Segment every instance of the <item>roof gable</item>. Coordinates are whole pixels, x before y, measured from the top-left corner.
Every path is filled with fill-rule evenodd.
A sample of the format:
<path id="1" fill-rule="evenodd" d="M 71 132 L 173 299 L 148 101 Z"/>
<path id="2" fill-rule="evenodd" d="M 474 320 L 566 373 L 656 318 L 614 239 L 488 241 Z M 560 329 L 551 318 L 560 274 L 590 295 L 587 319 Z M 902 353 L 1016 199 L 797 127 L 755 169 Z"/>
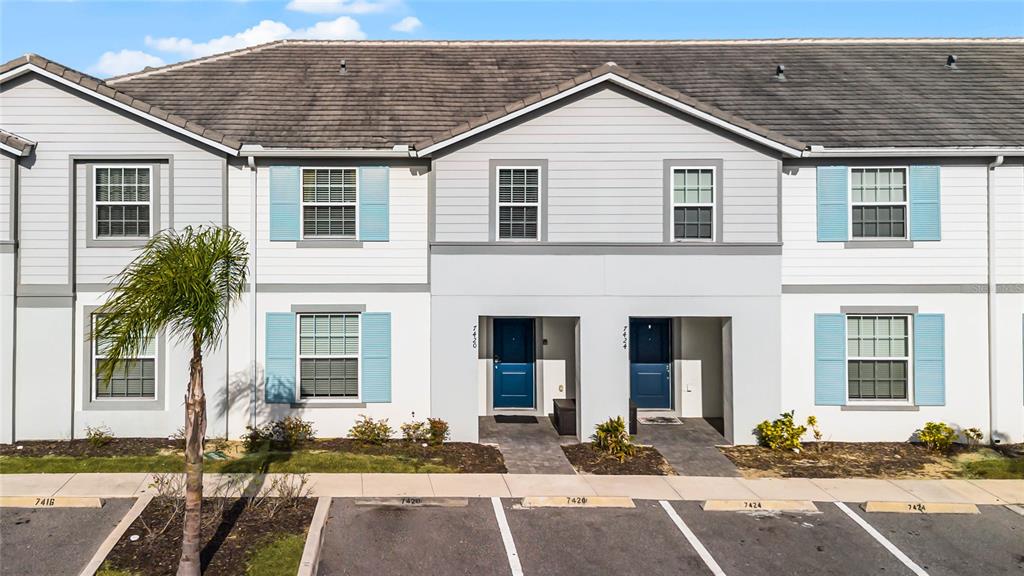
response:
<path id="1" fill-rule="evenodd" d="M 237 155 L 241 142 L 212 129 L 207 128 L 180 116 L 170 113 L 119 90 L 109 87 L 101 80 L 81 73 L 34 54 L 30 54 L 10 61 L 0 66 L 0 85 L 28 73 L 34 73 L 104 102 L 137 117 L 147 120 L 209 146 L 230 154 Z"/>
<path id="2" fill-rule="evenodd" d="M 804 143 L 755 124 L 625 69 L 611 61 L 594 69 L 547 89 L 510 103 L 496 110 L 462 124 L 439 135 L 422 140 L 414 145 L 421 155 L 428 155 L 479 133 L 494 128 L 521 116 L 543 108 L 569 96 L 602 84 L 615 84 L 643 97 L 659 102 L 693 117 L 717 126 L 744 138 L 791 156 L 798 156 L 805 147 Z"/>

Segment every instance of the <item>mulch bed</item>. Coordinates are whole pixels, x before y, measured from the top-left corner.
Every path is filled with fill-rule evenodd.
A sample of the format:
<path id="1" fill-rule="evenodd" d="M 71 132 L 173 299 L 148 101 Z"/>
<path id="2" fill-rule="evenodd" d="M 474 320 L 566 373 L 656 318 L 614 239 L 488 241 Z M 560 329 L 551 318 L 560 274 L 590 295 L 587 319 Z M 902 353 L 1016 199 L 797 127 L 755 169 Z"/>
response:
<path id="1" fill-rule="evenodd" d="M 203 503 L 203 515 L 201 564 L 203 576 L 244 576 L 249 552 L 283 534 L 304 534 L 309 526 L 317 501 L 312 498 L 298 498 L 290 505 L 284 505 L 272 515 L 267 507 L 246 506 L 248 499 L 218 499 L 206 498 Z M 183 515 L 172 518 L 174 506 L 170 498 L 155 498 L 135 521 L 107 557 L 105 567 L 151 576 L 173 576 L 176 572 L 181 550 Z M 132 535 L 140 536 L 136 542 L 129 541 Z M 161 534 L 151 533 L 167 525 Z M 222 502 L 224 507 L 216 506 L 217 501 Z"/>
<path id="2" fill-rule="evenodd" d="M 427 446 L 402 440 L 392 440 L 380 446 L 343 438 L 319 439 L 303 445 L 301 449 L 322 450 L 360 454 L 393 456 L 435 461 L 462 473 L 507 473 L 502 455 L 496 447 L 475 443 L 449 442 L 439 446 Z"/>
<path id="3" fill-rule="evenodd" d="M 635 455 L 621 462 L 616 458 L 594 447 L 592 442 L 560 446 L 571 464 L 578 472 L 599 475 L 676 475 L 675 471 L 659 452 L 654 447 L 638 446 Z"/>
<path id="4" fill-rule="evenodd" d="M 746 476 L 768 476 L 790 478 L 838 478 L 851 477 L 874 478 L 929 477 L 949 477 L 955 469 L 948 456 L 931 451 L 922 445 L 903 442 L 855 443 L 828 442 L 821 444 L 820 451 L 814 443 L 805 443 L 801 452 L 774 451 L 758 446 L 733 446 L 719 448 Z"/>
<path id="5" fill-rule="evenodd" d="M 96 457 L 137 456 L 149 456 L 158 454 L 163 450 L 184 450 L 184 440 L 172 440 L 165 438 L 112 438 L 100 446 L 86 439 L 60 440 L 21 441 L 13 444 L 0 444 L 0 456 L 20 456 L 31 457 L 54 456 Z"/>

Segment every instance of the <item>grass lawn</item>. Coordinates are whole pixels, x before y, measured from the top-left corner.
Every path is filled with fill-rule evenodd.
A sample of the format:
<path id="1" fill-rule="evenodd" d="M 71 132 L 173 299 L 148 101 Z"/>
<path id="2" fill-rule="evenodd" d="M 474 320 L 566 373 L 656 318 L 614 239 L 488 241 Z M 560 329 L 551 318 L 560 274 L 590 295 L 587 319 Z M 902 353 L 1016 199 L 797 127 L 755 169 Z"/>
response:
<path id="1" fill-rule="evenodd" d="M 403 456 L 357 454 L 340 452 L 299 451 L 247 454 L 237 459 L 225 460 L 207 460 L 203 469 L 209 473 L 309 473 L 314 472 L 337 473 L 362 473 L 385 472 L 418 473 L 444 473 L 458 471 L 442 464 Z M 0 474 L 26 473 L 167 472 L 184 471 L 183 457 L 171 453 L 146 456 L 86 457 L 56 456 L 25 457 L 17 456 L 0 456 Z"/>
<path id="2" fill-rule="evenodd" d="M 1024 458 L 1011 458 L 1003 456 L 991 450 L 981 450 L 977 458 L 961 458 L 960 462 L 962 473 L 962 477 L 970 479 L 1024 479 Z"/>
<path id="3" fill-rule="evenodd" d="M 305 543 L 305 535 L 293 534 L 282 534 L 269 539 L 250 554 L 246 567 L 246 576 L 276 576 L 286 574 L 295 574 L 298 570 Z"/>

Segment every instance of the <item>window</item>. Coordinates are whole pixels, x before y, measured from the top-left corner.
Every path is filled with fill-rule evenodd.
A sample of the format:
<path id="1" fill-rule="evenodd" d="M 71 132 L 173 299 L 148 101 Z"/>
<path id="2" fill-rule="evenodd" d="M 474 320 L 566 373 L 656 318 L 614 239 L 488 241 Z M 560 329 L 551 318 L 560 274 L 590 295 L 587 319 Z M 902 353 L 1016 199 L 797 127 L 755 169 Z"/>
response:
<path id="1" fill-rule="evenodd" d="M 94 175 L 95 238 L 145 238 L 151 236 L 152 192 L 150 167 L 96 167 Z"/>
<path id="2" fill-rule="evenodd" d="M 851 400 L 908 400 L 909 377 L 910 325 L 909 316 L 852 316 L 847 316 L 848 395 Z"/>
<path id="3" fill-rule="evenodd" d="M 111 345 L 110 340 L 96 333 L 96 320 L 99 316 L 93 315 L 93 349 L 94 367 L 93 374 L 95 399 L 135 398 L 156 398 L 156 338 L 150 338 L 137 357 L 115 362 L 109 377 L 105 377 L 105 370 L 111 362 L 105 356 Z"/>
<path id="4" fill-rule="evenodd" d="M 714 204 L 715 170 L 711 168 L 674 168 L 672 172 L 672 227 L 674 240 L 714 240 Z"/>
<path id="5" fill-rule="evenodd" d="M 851 234 L 854 239 L 861 238 L 905 238 L 907 233 L 907 177 L 905 168 L 853 168 L 851 172 Z"/>
<path id="6" fill-rule="evenodd" d="M 505 240 L 539 240 L 540 178 L 540 168 L 498 168 L 498 238 Z"/>
<path id="7" fill-rule="evenodd" d="M 302 169 L 302 214 L 303 236 L 307 238 L 357 238 L 357 170 L 353 168 L 340 169 L 336 168 Z"/>
<path id="8" fill-rule="evenodd" d="M 360 322 L 359 314 L 301 314 L 299 318 L 299 394 L 301 399 L 324 398 L 358 398 Z"/>

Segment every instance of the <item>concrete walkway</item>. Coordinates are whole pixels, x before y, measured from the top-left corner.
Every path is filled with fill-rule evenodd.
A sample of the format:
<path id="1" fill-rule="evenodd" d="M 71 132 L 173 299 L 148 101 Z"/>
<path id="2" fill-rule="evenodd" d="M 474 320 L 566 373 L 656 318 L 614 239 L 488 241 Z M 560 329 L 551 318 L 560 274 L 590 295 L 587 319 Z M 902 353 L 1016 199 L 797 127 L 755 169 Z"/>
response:
<path id="1" fill-rule="evenodd" d="M 548 417 L 536 417 L 533 422 L 497 422 L 493 416 L 481 416 L 479 420 L 480 443 L 495 444 L 502 454 L 508 472 L 515 474 L 573 474 L 574 470 L 561 449 L 561 443 L 573 443 L 577 440 L 572 436 L 560 437 Z"/>
<path id="2" fill-rule="evenodd" d="M 969 503 L 983 505 L 1024 504 L 1024 480 L 957 480 L 795 479 L 752 479 L 690 476 L 619 476 L 524 474 L 308 474 L 313 496 L 360 497 L 487 497 L 562 496 L 617 496 L 641 499 L 688 500 L 702 501 L 711 499 L 744 500 L 758 499 L 862 502 L 869 501 Z M 107 498 L 136 496 L 151 490 L 149 474 L 0 474 L 0 496 L 78 496 Z M 204 485 L 212 493 L 218 485 L 247 478 L 243 475 L 223 475 L 207 474 Z"/>

